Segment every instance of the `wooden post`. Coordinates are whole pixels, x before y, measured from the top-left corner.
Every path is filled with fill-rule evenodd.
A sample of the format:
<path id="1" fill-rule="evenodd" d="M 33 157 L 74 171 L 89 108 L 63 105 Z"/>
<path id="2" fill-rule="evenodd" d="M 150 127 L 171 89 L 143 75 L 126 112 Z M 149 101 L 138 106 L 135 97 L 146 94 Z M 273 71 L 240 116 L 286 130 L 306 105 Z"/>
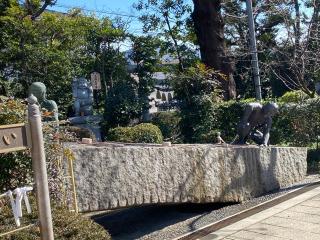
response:
<path id="1" fill-rule="evenodd" d="M 30 129 L 32 144 L 31 152 L 32 156 L 32 163 L 34 172 L 36 188 L 37 206 L 38 206 L 40 229 L 41 240 L 54 240 L 53 229 L 50 202 L 48 184 L 46 164 L 44 146 L 43 135 L 42 130 L 41 115 L 39 107 L 37 103 L 37 98 L 32 95 L 28 99 L 28 118 Z"/>

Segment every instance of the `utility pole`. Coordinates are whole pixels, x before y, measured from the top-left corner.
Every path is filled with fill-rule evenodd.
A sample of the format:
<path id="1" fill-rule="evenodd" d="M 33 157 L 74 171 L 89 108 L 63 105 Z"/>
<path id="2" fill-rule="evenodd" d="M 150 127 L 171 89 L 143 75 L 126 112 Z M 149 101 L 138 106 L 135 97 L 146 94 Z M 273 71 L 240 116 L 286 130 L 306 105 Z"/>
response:
<path id="1" fill-rule="evenodd" d="M 258 57 L 256 43 L 255 29 L 253 15 L 252 4 L 252 0 L 246 0 L 246 7 L 247 11 L 249 28 L 250 42 L 250 48 L 251 56 L 252 60 L 251 61 L 253 72 L 254 81 L 255 85 L 255 89 L 256 99 L 260 101 L 262 100 L 261 90 L 260 77 L 258 61 Z"/>

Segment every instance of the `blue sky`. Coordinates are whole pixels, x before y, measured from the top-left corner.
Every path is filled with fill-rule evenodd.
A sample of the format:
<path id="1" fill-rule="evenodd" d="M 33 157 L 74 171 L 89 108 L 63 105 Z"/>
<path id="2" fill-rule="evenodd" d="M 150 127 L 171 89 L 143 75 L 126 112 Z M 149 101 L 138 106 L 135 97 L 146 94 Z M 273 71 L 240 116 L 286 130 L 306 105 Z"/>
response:
<path id="1" fill-rule="evenodd" d="M 133 3 L 137 2 L 139 0 L 58 0 L 54 6 L 50 8 L 57 11 L 66 12 L 71 9 L 76 7 L 86 11 L 88 13 L 95 13 L 98 17 L 103 17 L 107 16 L 111 18 L 121 15 L 125 20 L 130 22 L 129 32 L 142 32 L 142 28 L 141 24 L 137 18 L 131 16 L 137 16 L 139 15 L 136 10 L 132 7 Z"/>
<path id="2" fill-rule="evenodd" d="M 142 33 L 142 25 L 137 18 L 139 14 L 132 6 L 133 4 L 138 2 L 140 0 L 58 0 L 54 6 L 49 8 L 50 9 L 62 12 L 66 12 L 73 8 L 79 8 L 83 10 L 88 13 L 93 13 L 99 17 L 103 17 L 107 16 L 111 18 L 118 16 L 122 16 L 124 20 L 130 22 L 129 32 L 136 33 Z"/>
<path id="3" fill-rule="evenodd" d="M 65 11 L 69 9 L 69 8 L 76 7 L 83 8 L 88 10 L 97 11 L 101 13 L 99 14 L 104 14 L 101 12 L 111 12 L 129 14 L 133 14 L 137 12 L 132 8 L 132 4 L 138 0 L 58 0 L 56 4 L 53 8 L 53 9 L 61 11 Z"/>

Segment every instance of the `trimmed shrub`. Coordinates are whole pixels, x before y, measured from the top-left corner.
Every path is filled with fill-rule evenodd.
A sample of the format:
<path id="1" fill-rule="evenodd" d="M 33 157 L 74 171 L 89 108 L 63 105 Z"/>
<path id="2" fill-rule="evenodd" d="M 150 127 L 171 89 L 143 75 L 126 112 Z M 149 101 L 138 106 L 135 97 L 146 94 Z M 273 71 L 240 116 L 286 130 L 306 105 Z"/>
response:
<path id="1" fill-rule="evenodd" d="M 278 99 L 279 102 L 284 103 L 300 103 L 310 98 L 307 94 L 300 90 L 295 90 L 297 91 L 291 91 L 287 92 L 282 96 L 279 98 Z"/>
<path id="2" fill-rule="evenodd" d="M 216 141 L 219 130 L 212 130 L 206 133 L 200 134 L 197 139 L 197 142 L 200 143 L 216 143 Z"/>
<path id="3" fill-rule="evenodd" d="M 147 143 L 159 143 L 159 144 L 163 142 L 163 136 L 160 129 L 156 126 L 152 124 L 148 123 L 143 123 L 133 127 L 133 136 L 134 142 Z"/>
<path id="4" fill-rule="evenodd" d="M 154 125 L 158 126 L 161 131 L 163 135 L 164 140 L 173 142 L 178 143 L 180 139 L 181 135 L 180 125 L 181 118 L 178 112 L 160 112 L 154 114 L 151 121 Z"/>
<path id="5" fill-rule="evenodd" d="M 107 138 L 109 141 L 126 142 L 133 142 L 132 130 L 130 129 L 133 127 L 115 127 L 117 128 L 110 129 L 108 132 Z"/>
<path id="6" fill-rule="evenodd" d="M 217 107 L 214 103 L 212 96 L 204 95 L 206 96 L 199 96 L 191 98 L 188 105 L 181 108 L 181 123 L 180 125 L 182 134 L 182 138 L 184 142 L 191 143 L 197 143 L 202 136 L 212 130 L 216 130 L 217 125 Z"/>
<path id="7" fill-rule="evenodd" d="M 162 143 L 163 139 L 163 137 L 160 129 L 156 126 L 152 124 L 148 123 L 143 123 L 132 127 L 120 127 L 114 128 L 109 130 L 107 139 L 111 141 L 123 142 L 132 143 Z"/>
<path id="8" fill-rule="evenodd" d="M 198 127 L 199 133 L 195 135 L 195 142 L 200 143 L 211 143 L 215 141 L 215 137 L 217 132 L 221 132 L 221 136 L 225 141 L 230 142 L 234 139 L 237 133 L 237 125 L 241 118 L 246 104 L 254 101 L 254 99 L 248 99 L 244 101 L 230 101 L 217 103 L 213 102 L 209 103 L 216 106 L 207 106 L 206 109 L 207 109 L 206 114 L 198 114 L 199 121 L 201 120 L 203 126 Z M 208 118 L 209 112 L 210 114 Z"/>
<path id="9" fill-rule="evenodd" d="M 272 144 L 286 144 L 296 146 L 308 146 L 312 147 L 317 140 L 317 137 L 320 136 L 320 98 L 308 100 L 300 104 L 285 104 L 280 107 L 280 112 L 274 119 L 270 140 Z"/>

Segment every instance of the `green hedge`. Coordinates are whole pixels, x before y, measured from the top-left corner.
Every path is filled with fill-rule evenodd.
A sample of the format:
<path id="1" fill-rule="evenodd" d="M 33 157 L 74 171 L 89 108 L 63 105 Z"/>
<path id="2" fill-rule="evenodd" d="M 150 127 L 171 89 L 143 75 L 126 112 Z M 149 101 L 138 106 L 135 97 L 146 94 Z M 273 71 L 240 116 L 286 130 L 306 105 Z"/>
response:
<path id="1" fill-rule="evenodd" d="M 248 99 L 244 101 L 232 101 L 222 102 L 218 103 L 210 101 L 206 101 L 205 113 L 201 112 L 195 116 L 191 116 L 197 124 L 193 128 L 194 133 L 193 138 L 191 141 L 197 143 L 211 143 L 215 142 L 217 132 L 221 132 L 222 138 L 227 142 L 231 142 L 237 134 L 236 129 L 238 122 L 239 122 L 246 104 L 255 100 L 253 99 Z M 189 137 L 184 139 L 191 139 Z"/>
<path id="2" fill-rule="evenodd" d="M 273 126 L 272 126 L 270 142 L 272 144 L 296 146 L 306 146 L 313 147 L 317 141 L 317 137 L 320 136 L 320 98 L 306 100 L 301 104 L 293 103 L 279 103 L 279 113 L 273 119 Z M 242 116 L 245 105 L 253 100 L 236 102 L 232 101 L 224 102 L 216 104 L 215 110 L 212 114 L 210 121 L 203 119 L 204 125 L 202 132 L 197 137 L 196 142 L 203 142 L 202 136 L 206 134 L 213 134 L 208 129 L 214 129 L 214 131 L 220 131 L 222 136 L 227 142 L 231 142 L 236 135 L 236 128 L 239 121 Z"/>
<path id="3" fill-rule="evenodd" d="M 282 96 L 278 98 L 278 101 L 282 103 L 301 103 L 310 98 L 307 94 L 300 90 L 296 90 L 298 91 L 289 91 L 287 92 Z"/>
<path id="4" fill-rule="evenodd" d="M 320 136 L 320 99 L 317 98 L 308 100 L 300 104 L 285 104 L 280 107 L 280 113 L 274 118 L 274 122 L 271 137 L 272 143 L 277 144 L 286 144 L 294 146 L 307 146 L 312 147 L 317 141 L 318 136 Z"/>
<path id="5" fill-rule="evenodd" d="M 179 143 L 181 140 L 181 133 L 180 124 L 179 126 L 181 119 L 180 114 L 177 112 L 158 112 L 160 113 L 155 113 L 152 117 L 151 123 L 159 127 L 163 135 L 164 140 L 169 141 L 176 143 Z"/>
<path id="6" fill-rule="evenodd" d="M 160 129 L 156 126 L 152 124 L 148 123 L 144 123 L 131 127 L 119 127 L 111 129 L 109 131 L 107 136 L 107 140 L 112 141 L 122 142 L 133 143 L 162 143 L 163 141 L 163 136 Z"/>

